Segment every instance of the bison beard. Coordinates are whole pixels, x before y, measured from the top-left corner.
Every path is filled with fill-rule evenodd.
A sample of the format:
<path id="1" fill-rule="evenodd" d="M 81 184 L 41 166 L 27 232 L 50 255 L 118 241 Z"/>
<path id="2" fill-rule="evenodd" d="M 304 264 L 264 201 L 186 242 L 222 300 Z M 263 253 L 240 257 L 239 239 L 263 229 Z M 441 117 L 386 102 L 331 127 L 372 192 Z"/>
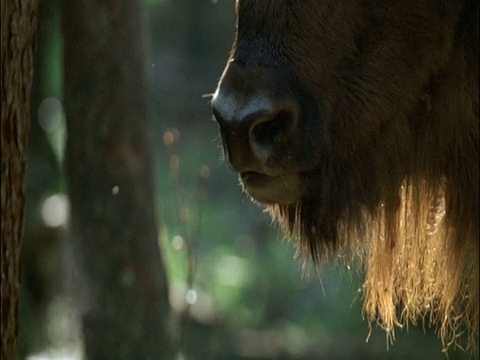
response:
<path id="1" fill-rule="evenodd" d="M 231 56 L 212 101 L 213 111 L 218 122 L 225 152 L 231 168 L 240 174 L 246 192 L 257 202 L 264 203 L 272 217 L 277 220 L 286 236 L 298 240 L 298 250 L 305 260 L 310 255 L 316 264 L 333 257 L 360 264 L 365 270 L 363 289 L 365 315 L 371 321 L 376 321 L 393 339 L 395 327 L 423 319 L 424 324 L 437 328 L 445 348 L 458 343 L 460 335 L 466 330 L 468 334 L 467 348 L 476 351 L 479 322 L 479 232 L 478 23 L 478 2 L 474 0 L 439 1 L 429 0 L 412 4 L 407 0 L 342 2 L 325 0 L 296 1 L 237 0 L 237 33 Z"/>

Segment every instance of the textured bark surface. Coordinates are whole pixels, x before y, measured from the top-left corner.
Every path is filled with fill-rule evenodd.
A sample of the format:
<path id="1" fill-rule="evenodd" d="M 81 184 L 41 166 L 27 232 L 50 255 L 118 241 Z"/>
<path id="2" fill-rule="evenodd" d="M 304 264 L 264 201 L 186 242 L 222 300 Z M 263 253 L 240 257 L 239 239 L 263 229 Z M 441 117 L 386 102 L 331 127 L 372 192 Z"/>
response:
<path id="1" fill-rule="evenodd" d="M 62 8 L 65 58 L 65 105 L 68 137 L 66 148 L 67 181 L 71 206 L 71 236 L 74 256 L 85 286 L 76 290 L 86 296 L 82 320 L 86 357 L 92 359 L 171 359 L 172 355 L 167 329 L 169 313 L 166 278 L 159 247 L 154 207 L 153 173 L 148 139 L 147 116 L 146 56 L 145 49 L 144 14 L 140 1 L 109 0 L 104 2 L 65 0 Z"/>
<path id="2" fill-rule="evenodd" d="M 30 94 L 33 75 L 33 57 L 38 9 L 38 2 L 34 0 L 16 1 L 2 0 L 2 73 L 1 84 L 2 88 L 1 123 L 2 176 L 1 181 L 1 269 L 2 273 L 1 286 L 1 315 L 2 359 L 15 359 L 17 355 L 18 315 L 18 304 L 20 283 L 19 260 L 24 227 L 25 186 L 27 142 L 30 125 Z"/>

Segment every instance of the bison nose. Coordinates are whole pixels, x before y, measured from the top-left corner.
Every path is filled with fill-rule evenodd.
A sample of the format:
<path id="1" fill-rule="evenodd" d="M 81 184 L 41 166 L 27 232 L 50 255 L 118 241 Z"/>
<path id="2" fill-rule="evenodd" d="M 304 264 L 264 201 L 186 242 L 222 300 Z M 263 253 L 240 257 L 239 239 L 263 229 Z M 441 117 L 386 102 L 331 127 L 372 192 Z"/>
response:
<path id="1" fill-rule="evenodd" d="M 297 125 L 298 113 L 298 105 L 291 99 L 286 98 L 278 99 L 261 95 L 256 95 L 248 97 L 243 97 L 243 101 L 238 99 L 234 94 L 217 91 L 212 100 L 212 107 L 214 115 L 219 125 L 226 157 L 232 170 L 242 173 L 247 172 L 257 172 L 275 176 L 275 165 L 272 160 L 276 152 L 289 141 L 294 132 Z"/>

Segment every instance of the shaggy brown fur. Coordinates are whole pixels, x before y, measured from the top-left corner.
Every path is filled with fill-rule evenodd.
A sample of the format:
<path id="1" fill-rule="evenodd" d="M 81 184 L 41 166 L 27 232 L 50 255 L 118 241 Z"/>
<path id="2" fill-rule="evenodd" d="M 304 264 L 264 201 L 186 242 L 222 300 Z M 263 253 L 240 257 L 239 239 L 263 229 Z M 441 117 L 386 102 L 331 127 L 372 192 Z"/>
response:
<path id="1" fill-rule="evenodd" d="M 379 1 L 295 0 L 237 0 L 237 35 L 230 59 L 212 103 L 219 121 L 225 148 L 233 168 L 242 174 L 246 190 L 256 200 L 267 203 L 268 212 L 278 221 L 286 235 L 299 240 L 299 253 L 312 257 L 317 263 L 330 258 L 340 258 L 361 263 L 366 273 L 363 289 L 365 314 L 369 320 L 378 322 L 393 338 L 395 327 L 421 320 L 428 326 L 437 327 L 445 348 L 457 343 L 460 334 L 467 330 L 469 350 L 476 350 L 479 325 L 479 237 L 478 0 L 385 0 Z M 256 123 L 249 129 L 251 149 L 235 138 L 243 129 L 228 129 L 229 119 L 222 118 L 220 105 L 233 103 L 220 100 L 221 94 L 235 94 L 238 99 L 265 93 L 272 99 L 276 94 L 272 87 L 282 83 L 281 78 L 292 85 L 291 96 L 298 98 L 302 118 L 296 121 L 294 130 L 269 129 L 275 140 L 267 146 L 251 135 Z M 258 173 L 269 180 L 261 193 L 248 185 L 247 177 Z M 278 189 L 298 195 L 298 200 L 283 203 Z M 312 129 L 311 121 L 322 125 Z M 289 179 L 282 182 L 277 179 L 287 175 Z M 280 131 L 285 141 L 276 135 Z M 241 170 L 237 158 L 243 161 Z"/>

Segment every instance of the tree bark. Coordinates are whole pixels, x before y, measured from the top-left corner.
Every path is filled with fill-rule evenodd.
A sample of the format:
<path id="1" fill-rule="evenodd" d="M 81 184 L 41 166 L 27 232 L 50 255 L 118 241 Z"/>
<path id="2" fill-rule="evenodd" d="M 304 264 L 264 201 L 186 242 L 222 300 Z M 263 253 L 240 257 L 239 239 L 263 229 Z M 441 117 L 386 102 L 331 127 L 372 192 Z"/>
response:
<path id="1" fill-rule="evenodd" d="M 160 253 L 154 206 L 153 170 L 148 138 L 145 34 L 143 9 L 139 0 L 124 1 L 120 0 L 63 0 L 63 15 L 65 87 L 65 106 L 67 125 L 66 161 L 67 173 L 67 184 L 71 207 L 71 236 L 74 255 L 86 284 L 82 291 L 88 291 L 88 302 L 82 321 L 86 355 L 87 359 L 172 359 L 172 350 L 167 330 L 170 311 L 168 300 L 166 276 Z"/>
<path id="2" fill-rule="evenodd" d="M 1 147 L 2 151 L 1 206 L 1 315 L 2 359 L 16 359 L 17 355 L 18 320 L 18 306 L 20 283 L 20 255 L 22 239 L 24 230 L 25 191 L 27 142 L 30 126 L 30 94 L 33 75 L 33 57 L 38 11 L 38 2 L 34 0 L 17 1 L 9 0 L 2 0 L 2 66 L 1 91 L 2 95 L 1 116 Z"/>

